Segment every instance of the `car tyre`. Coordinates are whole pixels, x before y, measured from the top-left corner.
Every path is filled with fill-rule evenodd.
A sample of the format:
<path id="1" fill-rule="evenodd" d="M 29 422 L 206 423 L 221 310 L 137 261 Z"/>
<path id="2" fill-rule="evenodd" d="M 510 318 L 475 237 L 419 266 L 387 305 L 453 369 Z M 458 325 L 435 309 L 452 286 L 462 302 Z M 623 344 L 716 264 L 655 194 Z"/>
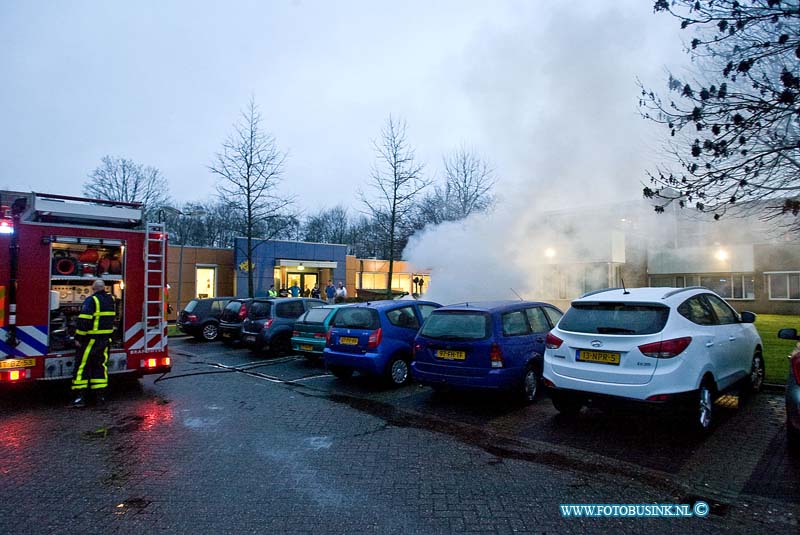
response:
<path id="1" fill-rule="evenodd" d="M 203 340 L 208 341 L 214 341 L 218 338 L 219 334 L 219 330 L 217 325 L 213 323 L 207 323 L 202 326 L 201 334 Z"/>
<path id="2" fill-rule="evenodd" d="M 526 367 L 519 393 L 519 397 L 523 403 L 528 404 L 535 402 L 538 395 L 541 375 L 534 366 L 530 365 Z"/>
<path id="3" fill-rule="evenodd" d="M 765 366 L 763 357 L 760 351 L 755 351 L 753 358 L 750 373 L 742 390 L 745 395 L 752 395 L 758 393 L 761 389 L 763 385 L 765 373 Z"/>
<path id="4" fill-rule="evenodd" d="M 572 417 L 577 415 L 583 407 L 583 401 L 574 395 L 559 393 L 551 393 L 551 400 L 556 410 L 561 414 L 565 416 Z"/>
<path id="5" fill-rule="evenodd" d="M 693 405 L 688 412 L 690 424 L 690 428 L 699 434 L 704 435 L 709 433 L 714 423 L 714 406 L 715 390 L 713 382 L 707 378 L 702 381 L 694 399 Z"/>
<path id="6" fill-rule="evenodd" d="M 396 356 L 392 358 L 387 366 L 387 379 L 392 386 L 399 387 L 408 383 L 411 378 L 410 366 L 409 361 L 400 356 Z"/>
<path id="7" fill-rule="evenodd" d="M 348 367 L 340 366 L 329 366 L 328 369 L 334 376 L 340 379 L 345 379 L 350 378 L 353 374 L 353 369 Z"/>
<path id="8" fill-rule="evenodd" d="M 794 454 L 800 453 L 800 429 L 792 427 L 791 423 L 787 420 L 786 424 L 787 428 L 787 447 L 790 452 Z"/>

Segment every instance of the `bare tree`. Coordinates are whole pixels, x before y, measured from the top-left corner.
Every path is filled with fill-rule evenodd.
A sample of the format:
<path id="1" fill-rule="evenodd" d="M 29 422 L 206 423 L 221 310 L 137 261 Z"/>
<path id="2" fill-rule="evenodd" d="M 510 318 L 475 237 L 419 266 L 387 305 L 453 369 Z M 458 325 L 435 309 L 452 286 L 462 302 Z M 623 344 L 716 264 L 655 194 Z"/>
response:
<path id="1" fill-rule="evenodd" d="M 388 241 L 389 265 L 387 295 L 391 295 L 394 261 L 397 254 L 399 232 L 408 222 L 414 208 L 414 200 L 430 184 L 422 175 L 423 166 L 415 161 L 414 151 L 410 147 L 406 137 L 407 123 L 389 117 L 379 139 L 372 141 L 377 160 L 371 174 L 371 186 L 374 191 L 374 196 L 368 196 L 362 190 L 360 194 L 361 200 L 380 227 L 385 231 Z"/>
<path id="2" fill-rule="evenodd" d="M 681 28 L 694 32 L 688 52 L 702 72 L 698 80 L 683 80 L 670 75 L 669 89 L 674 96 L 664 101 L 655 92 L 642 88 L 640 106 L 645 117 L 666 127 L 672 140 L 668 149 L 673 164 L 650 173 L 651 186 L 643 188 L 645 197 L 664 200 L 655 207 L 660 212 L 670 201 L 714 214 L 717 219 L 732 207 L 752 200 L 750 206 L 772 205 L 772 214 L 800 214 L 800 125 L 797 106 L 800 101 L 800 78 L 798 74 L 800 55 L 800 5 L 797 0 L 654 0 L 654 11 L 668 13 L 681 22 Z"/>
<path id="3" fill-rule="evenodd" d="M 348 210 L 340 205 L 334 206 L 336 207 L 321 210 L 315 214 L 308 217 L 303 226 L 302 234 L 305 241 L 342 244 L 347 243 L 348 235 L 351 226 Z"/>
<path id="4" fill-rule="evenodd" d="M 93 198 L 129 202 L 137 202 L 142 203 L 145 212 L 151 214 L 160 207 L 168 204 L 169 197 L 168 184 L 166 179 L 156 167 L 144 166 L 126 158 L 107 156 L 101 158 L 101 164 L 88 175 L 88 180 L 83 186 L 83 194 Z"/>
<path id="5" fill-rule="evenodd" d="M 493 169 L 472 149 L 463 146 L 444 157 L 445 183 L 443 195 L 448 212 L 447 220 L 457 220 L 465 218 L 475 212 L 482 212 L 491 207 L 494 202 L 493 190 L 495 182 Z"/>
<path id="6" fill-rule="evenodd" d="M 275 139 L 261 129 L 261 116 L 252 98 L 247 108 L 241 114 L 240 120 L 234 127 L 234 131 L 223 144 L 222 152 L 216 154 L 216 159 L 209 169 L 220 178 L 217 188 L 221 198 L 229 205 L 231 212 L 243 214 L 246 243 L 245 255 L 249 266 L 253 267 L 253 239 L 259 231 L 261 238 L 270 239 L 278 235 L 296 220 L 286 210 L 294 201 L 293 197 L 279 195 L 276 190 L 282 178 L 286 158 L 286 154 L 278 149 Z M 254 292 L 253 269 L 248 269 L 248 295 L 252 297 Z"/>

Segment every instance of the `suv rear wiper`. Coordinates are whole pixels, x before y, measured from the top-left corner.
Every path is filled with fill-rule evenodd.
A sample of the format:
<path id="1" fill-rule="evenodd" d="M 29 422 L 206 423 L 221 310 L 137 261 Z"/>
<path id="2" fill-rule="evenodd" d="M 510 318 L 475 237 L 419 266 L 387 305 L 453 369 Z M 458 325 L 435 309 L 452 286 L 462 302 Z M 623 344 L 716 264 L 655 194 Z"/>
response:
<path id="1" fill-rule="evenodd" d="M 596 329 L 598 334 L 636 334 L 636 331 L 634 330 L 618 327 L 597 327 Z"/>

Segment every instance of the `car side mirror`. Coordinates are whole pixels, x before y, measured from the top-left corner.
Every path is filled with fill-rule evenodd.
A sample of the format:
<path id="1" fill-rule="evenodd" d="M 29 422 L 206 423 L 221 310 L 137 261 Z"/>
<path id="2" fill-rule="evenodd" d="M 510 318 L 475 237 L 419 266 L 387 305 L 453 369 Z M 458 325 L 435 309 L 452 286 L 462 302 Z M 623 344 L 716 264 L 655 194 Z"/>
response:
<path id="1" fill-rule="evenodd" d="M 796 340 L 800 339 L 797 335 L 797 330 L 793 328 L 784 328 L 779 330 L 778 334 L 778 338 L 792 340 Z"/>
<path id="2" fill-rule="evenodd" d="M 743 323 L 754 323 L 756 320 L 756 314 L 752 312 L 748 311 L 743 311 L 740 316 L 740 321 Z"/>

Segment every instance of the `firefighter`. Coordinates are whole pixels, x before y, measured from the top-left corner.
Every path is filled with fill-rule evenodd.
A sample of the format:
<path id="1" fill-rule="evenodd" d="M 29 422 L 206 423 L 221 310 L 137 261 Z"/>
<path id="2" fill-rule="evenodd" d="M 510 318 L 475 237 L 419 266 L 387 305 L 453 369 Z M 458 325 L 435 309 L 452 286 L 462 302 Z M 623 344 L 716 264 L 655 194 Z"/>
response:
<path id="1" fill-rule="evenodd" d="M 105 401 L 104 393 L 108 383 L 107 363 L 109 348 L 113 331 L 115 315 L 115 305 L 113 297 L 105 292 L 105 282 L 99 279 L 93 282 L 92 286 L 93 294 L 85 299 L 78 317 L 75 339 L 78 347 L 72 385 L 72 389 L 78 393 L 73 403 L 74 407 L 82 407 L 86 405 L 87 399 L 87 389 L 94 395 L 96 402 L 101 403 Z"/>

